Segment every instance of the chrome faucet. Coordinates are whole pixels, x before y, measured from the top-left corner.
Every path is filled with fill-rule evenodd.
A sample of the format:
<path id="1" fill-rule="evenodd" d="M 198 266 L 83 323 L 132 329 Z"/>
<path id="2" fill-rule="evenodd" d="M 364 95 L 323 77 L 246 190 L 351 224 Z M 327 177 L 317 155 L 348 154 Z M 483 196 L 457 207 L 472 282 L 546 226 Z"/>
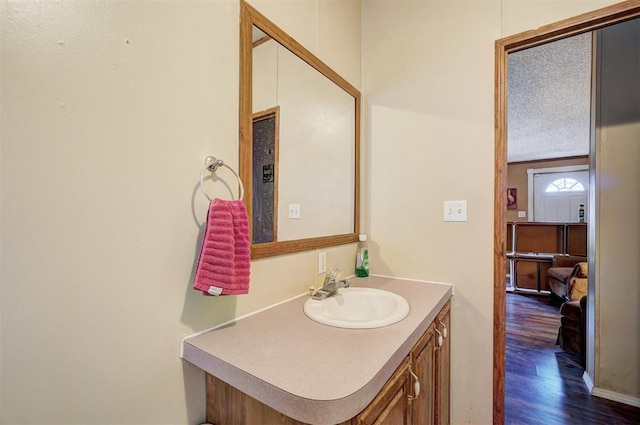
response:
<path id="1" fill-rule="evenodd" d="M 333 266 L 327 274 L 322 288 L 320 288 L 312 294 L 312 298 L 318 300 L 322 300 L 333 295 L 337 293 L 339 288 L 345 287 L 349 287 L 351 283 L 347 280 L 336 280 L 341 271 L 337 266 Z"/>

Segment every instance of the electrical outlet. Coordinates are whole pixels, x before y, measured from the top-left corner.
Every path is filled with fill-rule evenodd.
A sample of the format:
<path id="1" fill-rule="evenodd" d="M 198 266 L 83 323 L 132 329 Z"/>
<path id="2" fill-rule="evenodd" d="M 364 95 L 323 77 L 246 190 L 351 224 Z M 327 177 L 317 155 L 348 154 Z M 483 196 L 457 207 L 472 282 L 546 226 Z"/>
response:
<path id="1" fill-rule="evenodd" d="M 300 204 L 289 204 L 289 218 L 294 219 L 300 219 L 301 215 L 300 208 Z"/>
<path id="2" fill-rule="evenodd" d="M 444 221 L 449 222 L 463 222 L 467 221 L 467 200 L 459 200 L 457 201 L 444 201 Z"/>
<path id="3" fill-rule="evenodd" d="M 319 251 L 318 254 L 318 274 L 321 274 L 326 272 L 326 252 L 324 251 Z"/>

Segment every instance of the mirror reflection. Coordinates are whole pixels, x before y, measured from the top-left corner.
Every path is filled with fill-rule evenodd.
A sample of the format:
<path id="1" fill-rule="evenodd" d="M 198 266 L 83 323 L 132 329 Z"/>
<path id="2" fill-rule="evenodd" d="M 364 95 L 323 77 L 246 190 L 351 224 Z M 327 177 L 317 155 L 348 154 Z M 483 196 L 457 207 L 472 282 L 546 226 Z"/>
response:
<path id="1" fill-rule="evenodd" d="M 357 90 L 250 6 L 242 2 L 243 20 L 241 28 L 241 172 L 244 182 L 252 182 L 245 197 L 252 224 L 252 257 L 257 258 L 353 242 L 357 241 L 359 209 L 359 157 L 359 121 L 360 95 Z"/>
<path id="2" fill-rule="evenodd" d="M 253 47 L 253 98 L 253 242 L 258 243 L 299 239 L 352 232 L 354 228 L 354 212 L 355 112 L 354 98 L 320 73 L 269 37 Z"/>

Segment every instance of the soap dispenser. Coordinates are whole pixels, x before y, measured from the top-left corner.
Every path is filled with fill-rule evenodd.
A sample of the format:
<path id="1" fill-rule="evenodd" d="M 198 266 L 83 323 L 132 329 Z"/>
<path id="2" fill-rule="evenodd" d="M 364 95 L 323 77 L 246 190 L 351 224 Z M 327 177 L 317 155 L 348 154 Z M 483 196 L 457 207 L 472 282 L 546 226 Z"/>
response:
<path id="1" fill-rule="evenodd" d="M 367 239 L 367 235 L 359 235 L 359 240 L 357 248 L 356 259 L 356 265 L 355 269 L 357 277 L 365 277 L 369 276 L 369 261 Z"/>

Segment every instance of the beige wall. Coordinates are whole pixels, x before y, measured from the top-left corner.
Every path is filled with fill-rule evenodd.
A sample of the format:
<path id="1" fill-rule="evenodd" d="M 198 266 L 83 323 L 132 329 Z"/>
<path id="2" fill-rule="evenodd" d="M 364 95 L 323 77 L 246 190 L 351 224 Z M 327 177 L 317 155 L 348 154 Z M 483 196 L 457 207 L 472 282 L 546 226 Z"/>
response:
<path id="1" fill-rule="evenodd" d="M 237 168 L 238 50 L 238 2 L 231 0 L 205 2 L 2 2 L 1 90 L 2 185 L 1 344 L 1 423 L 199 424 L 205 415 L 203 373 L 178 359 L 178 342 L 182 336 L 302 292 L 310 283 L 317 283 L 315 251 L 252 262 L 251 294 L 239 297 L 205 298 L 190 289 L 200 231 L 205 218 L 206 201 L 196 186 L 204 157 L 212 153 Z M 457 285 L 453 308 L 452 423 L 490 424 L 492 407 L 493 99 L 493 40 L 613 3 L 608 1 L 462 1 L 398 2 L 366 0 L 363 6 L 365 106 L 365 230 L 371 233 L 372 272 L 445 281 Z M 360 2 L 253 0 L 254 5 L 359 88 L 360 84 Z M 442 202 L 447 199 L 468 199 L 470 219 L 465 223 L 442 223 Z M 354 245 L 329 250 L 328 262 L 351 270 Z M 230 196 L 222 184 L 211 184 L 210 191 L 221 198 Z M 233 184 L 233 176 L 223 170 L 218 175 Z"/>
<path id="2" fill-rule="evenodd" d="M 547 168 L 578 165 L 589 165 L 589 160 L 587 156 L 581 158 L 561 159 L 544 161 L 520 162 L 509 164 L 507 170 L 507 188 L 517 188 L 517 209 L 507 210 L 507 221 L 528 221 L 528 178 L 527 170 L 533 168 Z M 525 218 L 518 218 L 517 211 L 525 211 L 527 215 Z"/>
<path id="3" fill-rule="evenodd" d="M 493 219 L 494 134 L 493 130 L 494 40 L 604 6 L 612 2 L 540 1 L 454 1 L 396 2 L 382 0 L 364 0 L 363 6 L 363 90 L 365 97 L 365 130 L 369 165 L 366 212 L 372 258 L 372 272 L 450 282 L 456 286 L 452 310 L 452 424 L 488 424 L 492 419 Z M 468 199 L 468 221 L 464 223 L 443 223 L 443 200 Z"/>
<path id="4" fill-rule="evenodd" d="M 599 31 L 600 63 L 598 70 L 599 97 L 596 138 L 597 198 L 596 223 L 595 316 L 596 342 L 594 383 L 599 391 L 612 392 L 614 397 L 633 397 L 636 404 L 640 402 L 640 338 L 640 268 L 638 260 L 640 256 L 640 178 L 638 165 L 640 161 L 640 74 L 640 18 L 632 21 Z"/>
<path id="5" fill-rule="evenodd" d="M 204 374 L 177 357 L 182 336 L 304 292 L 307 286 L 318 283 L 316 251 L 253 262 L 250 295 L 210 299 L 191 289 L 193 271 L 208 202 L 197 186 L 205 156 L 215 155 L 238 170 L 238 55 L 239 5 L 237 0 L 143 2 L 84 1 L 2 2 L 1 127 L 2 150 L 1 283 L 0 424 L 198 424 L 204 421 Z M 277 14 L 277 22 L 358 87 L 360 82 L 360 2 L 297 1 L 293 12 L 291 3 L 254 1 L 254 6 Z M 355 245 L 328 250 L 328 262 L 352 273 Z M 207 188 L 215 197 L 230 198 L 224 183 L 208 181 Z M 233 188 L 236 179 L 223 168 L 216 174 Z"/>

